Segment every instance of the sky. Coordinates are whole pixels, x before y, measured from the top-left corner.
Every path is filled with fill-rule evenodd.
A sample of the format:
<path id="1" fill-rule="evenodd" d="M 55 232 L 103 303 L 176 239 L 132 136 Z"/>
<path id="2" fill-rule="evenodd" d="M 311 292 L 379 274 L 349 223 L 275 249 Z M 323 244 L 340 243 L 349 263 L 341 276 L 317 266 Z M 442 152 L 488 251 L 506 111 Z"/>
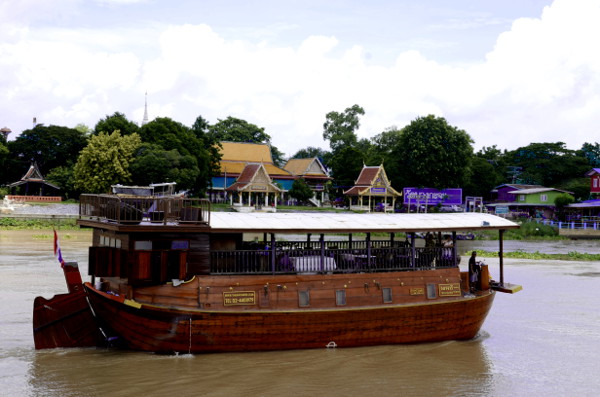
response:
<path id="1" fill-rule="evenodd" d="M 198 115 L 213 124 L 232 115 L 264 128 L 275 146 L 288 156 L 307 146 L 330 148 L 322 136 L 326 113 L 341 112 L 357 103 L 366 110 L 357 132 L 358 138 L 370 138 L 392 127 L 402 128 L 417 118 L 433 114 L 472 136 L 474 150 L 495 145 L 500 149 L 512 150 L 536 142 L 564 142 L 569 149 L 579 149 L 584 142 L 600 142 L 600 52 L 598 48 L 600 8 L 599 0 L 369 0 L 202 0 L 0 0 L 0 126 L 11 128 L 10 141 L 37 123 L 73 127 L 81 123 L 93 128 L 100 119 L 119 111 L 138 124 L 142 122 L 146 97 L 149 119 L 166 116 L 191 127 Z"/>

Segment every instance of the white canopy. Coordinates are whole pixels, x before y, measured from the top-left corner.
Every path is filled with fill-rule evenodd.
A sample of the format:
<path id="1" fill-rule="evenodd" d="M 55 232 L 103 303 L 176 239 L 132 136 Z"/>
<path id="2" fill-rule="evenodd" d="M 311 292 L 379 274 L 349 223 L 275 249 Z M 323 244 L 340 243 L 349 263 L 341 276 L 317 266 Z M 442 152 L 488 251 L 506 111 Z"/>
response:
<path id="1" fill-rule="evenodd" d="M 210 222 L 211 232 L 256 232 L 279 233 L 347 233 L 370 232 L 415 232 L 438 231 L 462 231 L 482 229 L 494 230 L 519 228 L 518 224 L 495 215 L 479 213 L 431 213 L 409 214 L 371 213 L 362 214 L 350 213 L 326 213 L 322 212 L 308 213 L 250 213 L 212 212 Z"/>

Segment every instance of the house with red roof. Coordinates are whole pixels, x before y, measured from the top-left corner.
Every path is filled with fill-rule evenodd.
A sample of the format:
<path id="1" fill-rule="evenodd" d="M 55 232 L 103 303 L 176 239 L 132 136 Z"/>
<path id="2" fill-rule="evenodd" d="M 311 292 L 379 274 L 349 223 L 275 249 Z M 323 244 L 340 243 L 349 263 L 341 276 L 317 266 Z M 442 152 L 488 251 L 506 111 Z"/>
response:
<path id="1" fill-rule="evenodd" d="M 355 182 L 354 186 L 342 193 L 350 200 L 350 209 L 372 211 L 380 209 L 384 211 L 394 211 L 396 199 L 402 195 L 393 188 L 385 172 L 383 165 L 378 166 L 364 166 Z"/>

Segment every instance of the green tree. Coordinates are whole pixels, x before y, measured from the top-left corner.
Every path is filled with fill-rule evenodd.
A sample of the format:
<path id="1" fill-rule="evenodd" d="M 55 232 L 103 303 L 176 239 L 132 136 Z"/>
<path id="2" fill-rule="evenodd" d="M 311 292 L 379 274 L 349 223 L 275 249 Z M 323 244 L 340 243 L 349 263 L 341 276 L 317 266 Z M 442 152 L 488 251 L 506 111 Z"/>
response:
<path id="1" fill-rule="evenodd" d="M 592 144 L 587 142 L 582 145 L 581 151 L 584 157 L 588 160 L 589 164 L 593 167 L 600 167 L 600 145 L 596 142 Z"/>
<path id="2" fill-rule="evenodd" d="M 75 188 L 73 175 L 74 171 L 74 165 L 69 166 L 61 166 L 53 168 L 49 173 L 45 176 L 47 180 L 61 188 L 61 195 L 68 199 L 77 199 L 80 193 L 80 191 Z"/>
<path id="3" fill-rule="evenodd" d="M 313 158 L 318 157 L 316 158 L 322 159 L 327 153 L 328 152 L 320 148 L 314 147 L 309 147 L 311 146 L 304 148 L 297 151 L 291 158 L 296 159 L 309 158 Z"/>
<path id="4" fill-rule="evenodd" d="M 567 149 L 564 142 L 558 142 L 554 143 L 532 143 L 526 146 L 507 153 L 507 163 L 512 166 L 520 167 L 521 171 L 518 177 L 518 183 L 536 184 L 553 187 L 565 182 L 570 179 L 581 177 L 590 167 L 589 162 L 575 151 Z"/>
<path id="5" fill-rule="evenodd" d="M 402 182 L 399 186 L 431 187 L 441 189 L 445 188 L 460 187 L 464 185 L 470 176 L 470 163 L 473 156 L 472 139 L 465 131 L 449 125 L 444 118 L 431 115 L 424 117 L 418 117 L 403 129 L 397 145 L 393 148 L 391 157 L 397 162 L 397 166 L 402 172 Z"/>
<path id="6" fill-rule="evenodd" d="M 160 145 L 147 143 L 143 143 L 136 149 L 134 161 L 133 159 L 130 165 L 132 179 L 136 184 L 143 185 L 148 185 L 152 183 L 171 182 L 176 182 L 179 189 L 190 190 L 194 188 L 200 173 L 197 161 L 195 157 L 191 155 L 182 155 L 176 149 L 168 150 L 163 149 Z"/>
<path id="7" fill-rule="evenodd" d="M 203 195 L 210 183 L 215 170 L 214 167 L 214 159 L 209 151 L 211 146 L 205 147 L 205 140 L 198 138 L 198 134 L 202 131 L 196 131 L 184 125 L 169 118 L 157 118 L 152 121 L 144 125 L 140 130 L 140 135 L 143 142 L 156 144 L 166 151 L 176 150 L 182 157 L 186 165 L 184 168 L 195 168 L 189 161 L 187 156 L 191 156 L 195 158 L 198 174 L 194 173 L 197 179 L 189 191 L 194 195 Z M 207 142 L 211 142 L 211 138 L 207 136 Z"/>
<path id="8" fill-rule="evenodd" d="M 229 116 L 223 120 L 219 119 L 217 123 L 209 127 L 209 133 L 214 141 L 220 142 L 225 141 L 236 142 L 259 143 L 265 143 L 270 145 L 273 162 L 280 167 L 284 161 L 284 154 L 271 144 L 271 136 L 265 132 L 264 128 L 255 125 L 244 120 Z"/>
<path id="9" fill-rule="evenodd" d="M 124 136 L 139 132 L 139 128 L 137 124 L 133 122 L 128 120 L 125 115 L 119 112 L 116 112 L 112 115 L 108 115 L 103 119 L 99 120 L 94 129 L 94 134 L 98 134 L 102 132 L 109 134 L 115 131 L 120 131 L 121 135 Z"/>
<path id="10" fill-rule="evenodd" d="M 575 202 L 575 198 L 571 195 L 567 193 L 564 193 L 557 196 L 554 201 L 555 206 L 560 220 L 564 220 L 565 216 L 564 211 L 566 206 L 574 202 Z"/>
<path id="11" fill-rule="evenodd" d="M 326 116 L 326 120 L 323 126 L 323 138 L 329 141 L 332 152 L 335 154 L 344 147 L 355 146 L 358 141 L 356 134 L 356 130 L 360 127 L 360 123 L 359 116 L 365 114 L 364 109 L 356 104 L 351 107 L 345 109 L 345 111 L 340 113 L 335 111 L 329 112 Z"/>
<path id="12" fill-rule="evenodd" d="M 493 188 L 503 183 L 503 175 L 498 174 L 493 164 L 486 160 L 478 156 L 474 156 L 471 163 L 471 173 L 469 178 L 462 187 L 464 196 L 474 196 L 483 197 L 485 201 L 490 199 Z"/>
<path id="13" fill-rule="evenodd" d="M 335 181 L 338 186 L 347 188 L 353 186 L 361 171 L 364 165 L 363 154 L 357 148 L 349 146 L 341 148 L 335 156 L 333 156 L 330 163 Z"/>
<path id="14" fill-rule="evenodd" d="M 192 131 L 196 136 L 203 143 L 203 147 L 208 151 L 210 175 L 213 176 L 218 175 L 220 171 L 220 166 L 221 154 L 220 150 L 222 147 L 220 143 L 214 135 L 210 134 L 210 124 L 202 116 L 198 116 L 191 128 Z"/>
<path id="15" fill-rule="evenodd" d="M 31 161 L 35 161 L 43 175 L 47 174 L 50 170 L 60 166 L 72 166 L 76 160 L 81 150 L 87 145 L 88 139 L 85 133 L 73 128 L 52 125 L 48 126 L 38 125 L 32 129 L 23 131 L 15 140 L 7 143 L 10 154 L 6 165 L 8 179 L 14 181 L 20 179 L 29 168 Z"/>
<path id="16" fill-rule="evenodd" d="M 7 146 L 5 143 L 4 138 L 0 138 L 0 169 L 5 170 L 4 165 L 9 156 L 9 151 Z M 0 178 L 0 184 L 7 182 L 9 181 L 2 180 L 5 178 Z M 5 175 L 4 171 L 0 174 Z"/>
<path id="17" fill-rule="evenodd" d="M 314 196 L 314 193 L 304 179 L 301 178 L 294 180 L 294 181 L 290 190 L 289 191 L 289 195 L 297 200 L 301 203 L 305 202 Z"/>
<path id="18" fill-rule="evenodd" d="M 75 188 L 88 193 L 108 193 L 111 185 L 121 183 L 123 184 L 131 182 L 131 174 L 129 170 L 130 161 L 132 161 L 134 152 L 141 143 L 139 135 L 135 133 L 122 137 L 118 130 L 110 134 L 102 132 L 97 135 L 92 136 L 87 146 L 82 150 L 75 166 L 73 175 Z"/>

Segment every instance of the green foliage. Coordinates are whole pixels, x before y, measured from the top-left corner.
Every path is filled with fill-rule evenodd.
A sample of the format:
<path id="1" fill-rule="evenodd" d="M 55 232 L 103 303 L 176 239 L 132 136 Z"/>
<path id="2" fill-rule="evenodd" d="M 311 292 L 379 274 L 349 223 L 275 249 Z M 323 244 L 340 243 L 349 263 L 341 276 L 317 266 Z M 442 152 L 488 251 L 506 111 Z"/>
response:
<path id="1" fill-rule="evenodd" d="M 595 168 L 596 167 L 600 167 L 600 145 L 597 143 L 592 144 L 587 142 L 582 145 L 581 152 L 586 159 L 587 159 L 590 166 Z"/>
<path id="2" fill-rule="evenodd" d="M 472 160 L 470 169 L 472 174 L 463 186 L 463 195 L 468 196 L 476 196 L 490 200 L 491 190 L 502 183 L 503 179 L 496 171 L 495 166 L 485 159 L 475 156 Z"/>
<path id="3" fill-rule="evenodd" d="M 213 141 L 218 142 L 226 141 L 233 142 L 262 143 L 271 145 L 271 153 L 274 163 L 279 166 L 283 165 L 284 159 L 284 154 L 271 144 L 271 136 L 265 132 L 263 127 L 259 127 L 244 120 L 229 116 L 223 120 L 219 119 L 217 123 L 208 127 L 209 135 Z"/>
<path id="4" fill-rule="evenodd" d="M 176 182 L 179 189 L 190 190 L 194 188 L 198 177 L 200 173 L 197 161 L 195 157 L 191 155 L 182 155 L 175 149 L 169 150 L 165 150 L 159 145 L 155 144 L 143 143 L 137 148 L 134 159 L 131 163 L 130 168 L 132 179 L 137 185 L 148 185 L 152 183 L 171 182 Z"/>
<path id="5" fill-rule="evenodd" d="M 324 150 L 320 148 L 314 147 L 309 146 L 309 147 L 304 148 L 297 151 L 291 158 L 297 159 L 308 158 L 313 158 L 317 157 L 317 158 L 321 159 L 325 156 L 327 152 Z"/>
<path id="6" fill-rule="evenodd" d="M 312 190 L 308 185 L 304 179 L 300 178 L 294 181 L 290 190 L 289 191 L 290 196 L 302 203 L 313 197 L 314 194 Z"/>
<path id="7" fill-rule="evenodd" d="M 113 133 L 115 131 L 120 131 L 121 135 L 124 136 L 139 132 L 139 126 L 133 122 L 128 120 L 125 115 L 119 112 L 116 112 L 112 115 L 108 115 L 103 119 L 99 120 L 94 129 L 94 134 L 98 134 L 102 132 L 109 134 Z"/>
<path id="8" fill-rule="evenodd" d="M 329 112 L 326 116 L 326 120 L 323 126 L 323 139 L 330 141 L 330 146 L 334 155 L 343 148 L 356 146 L 357 142 L 356 130 L 360 127 L 359 116 L 365 114 L 364 109 L 356 104 L 341 113 L 335 111 Z"/>
<path id="9" fill-rule="evenodd" d="M 538 251 L 532 253 L 519 250 L 512 252 L 503 252 L 503 258 L 510 258 L 534 260 L 552 260 L 575 261 L 596 261 L 600 260 L 600 254 L 591 254 L 574 252 L 570 252 L 566 254 L 555 254 L 541 253 Z M 477 250 L 478 256 L 481 257 L 498 257 L 498 252 L 494 252 Z"/>
<path id="10" fill-rule="evenodd" d="M 589 170 L 590 166 L 587 160 L 576 152 L 565 148 L 565 143 L 561 142 L 554 143 L 532 143 L 526 146 L 507 153 L 507 163 L 512 166 L 520 167 L 522 171 L 517 177 L 517 183 L 536 184 L 552 187 L 573 178 L 578 178 Z"/>
<path id="11" fill-rule="evenodd" d="M 553 226 L 541 224 L 534 221 L 528 221 L 523 223 L 522 223 L 519 229 L 511 229 L 506 232 L 506 238 L 509 239 L 516 239 L 516 240 L 532 238 L 540 238 L 557 237 L 559 233 L 557 228 Z"/>
<path id="12" fill-rule="evenodd" d="M 61 188 L 61 193 L 64 198 L 69 199 L 78 198 L 80 192 L 75 188 L 73 172 L 74 172 L 74 165 L 72 166 L 61 166 L 53 168 L 46 176 L 47 180 Z"/>
<path id="13" fill-rule="evenodd" d="M 61 166 L 71 166 L 75 161 L 81 150 L 86 146 L 88 141 L 86 134 L 76 129 L 58 126 L 48 126 L 38 125 L 32 129 L 26 130 L 13 141 L 8 141 L 8 148 L 10 152 L 10 160 L 6 163 L 10 180 L 15 181 L 20 179 L 28 169 L 32 160 L 36 162 L 40 170 L 44 175 L 54 168 Z"/>
<path id="14" fill-rule="evenodd" d="M 420 117 L 416 119 L 403 129 L 397 144 L 393 149 L 391 158 L 397 162 L 402 175 L 400 186 L 429 187 L 441 189 L 445 188 L 460 187 L 466 183 L 470 174 L 470 164 L 473 156 L 472 139 L 466 132 L 455 127 L 448 125 L 444 118 L 430 115 L 426 117 Z"/>
<path id="15" fill-rule="evenodd" d="M 194 130 L 169 118 L 158 118 L 144 125 L 139 131 L 143 142 L 157 145 L 165 151 L 175 151 L 182 157 L 173 152 L 169 155 L 160 155 L 164 161 L 177 163 L 177 168 L 169 177 L 173 181 L 181 181 L 180 188 L 189 188 L 192 195 L 203 195 L 215 171 L 215 166 L 212 148 L 211 142 L 213 138 L 204 133 L 202 120 L 197 120 Z M 185 169 L 189 170 L 190 174 L 186 175 L 181 171 Z M 195 163 L 190 159 L 194 159 Z"/>
<path id="16" fill-rule="evenodd" d="M 330 162 L 334 177 L 337 185 L 350 187 L 353 186 L 363 167 L 363 153 L 355 147 L 348 146 L 340 149 L 338 151 L 332 158 Z"/>
<path id="17" fill-rule="evenodd" d="M 117 130 L 109 135 L 103 132 L 97 135 L 91 137 L 89 144 L 83 149 L 78 159 L 74 169 L 74 184 L 75 188 L 87 193 L 108 193 L 111 185 L 120 183 L 123 184 L 131 182 L 131 175 L 129 170 L 129 166 L 135 151 L 141 142 L 139 135 L 135 133 L 123 137 Z"/>
<path id="18" fill-rule="evenodd" d="M 229 116 L 223 120 L 219 119 L 217 123 L 209 127 L 209 132 L 214 138 L 217 141 L 246 142 L 251 143 L 270 143 L 271 137 L 266 133 L 262 127 L 259 127 L 244 120 Z"/>
<path id="19" fill-rule="evenodd" d="M 69 219 L 28 219 L 16 218 L 0 217 L 0 229 L 5 230 L 37 229 L 43 229 L 72 230 L 80 229 L 76 223 L 76 219 L 71 218 Z"/>

